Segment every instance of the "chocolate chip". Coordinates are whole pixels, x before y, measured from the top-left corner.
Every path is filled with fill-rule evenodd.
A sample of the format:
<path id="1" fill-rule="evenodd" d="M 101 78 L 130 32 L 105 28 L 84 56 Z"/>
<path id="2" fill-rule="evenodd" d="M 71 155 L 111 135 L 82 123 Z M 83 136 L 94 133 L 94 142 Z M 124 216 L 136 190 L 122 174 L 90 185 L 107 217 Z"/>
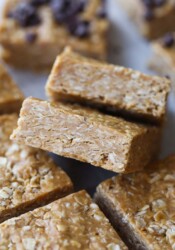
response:
<path id="1" fill-rule="evenodd" d="M 35 33 L 27 33 L 26 36 L 26 41 L 30 43 L 34 43 L 35 42 L 37 38 L 37 34 Z"/>
<path id="2" fill-rule="evenodd" d="M 164 35 L 163 42 L 163 46 L 168 48 L 172 47 L 175 43 L 175 39 L 173 35 L 170 33 L 168 33 L 165 37 Z"/>
<path id="3" fill-rule="evenodd" d="M 72 1 L 68 0 L 52 0 L 51 2 L 51 6 L 53 13 L 54 16 L 56 21 L 59 23 L 65 22 L 67 18 L 71 16 L 72 8 Z"/>
<path id="4" fill-rule="evenodd" d="M 77 19 L 75 22 L 75 20 L 71 22 L 68 24 L 68 28 L 71 34 L 79 38 L 84 38 L 89 36 L 90 30 L 90 23 L 89 21 L 81 20 Z"/>
<path id="5" fill-rule="evenodd" d="M 142 0 L 142 1 L 146 7 L 150 8 L 154 8 L 159 7 L 165 4 L 166 2 L 166 0 Z"/>
<path id="6" fill-rule="evenodd" d="M 83 22 L 79 17 L 79 13 L 81 13 L 84 9 L 87 2 L 87 0 L 51 0 L 51 6 L 53 13 L 55 19 L 58 23 L 63 24 L 66 26 L 71 34 L 80 38 L 83 38 L 88 36 L 89 34 L 89 22 L 83 20 Z"/>
<path id="7" fill-rule="evenodd" d="M 145 6 L 150 8 L 154 7 L 154 1 L 152 0 L 142 0 L 142 2 L 143 2 Z"/>
<path id="8" fill-rule="evenodd" d="M 152 10 L 148 8 L 149 9 L 146 9 L 144 14 L 144 18 L 146 21 L 150 21 L 154 18 L 154 14 Z"/>
<path id="9" fill-rule="evenodd" d="M 75 30 L 74 35 L 80 38 L 84 38 L 88 36 L 89 36 L 89 31 L 90 23 L 87 21 L 80 21 Z"/>
<path id="10" fill-rule="evenodd" d="M 36 7 L 46 4 L 47 4 L 51 1 L 49 0 L 30 0 L 30 4 Z"/>
<path id="11" fill-rule="evenodd" d="M 166 0 L 154 0 L 155 7 L 159 7 L 165 4 L 166 2 Z"/>
<path id="12" fill-rule="evenodd" d="M 107 16 L 107 14 L 104 6 L 101 6 L 97 11 L 97 17 L 102 18 L 106 18 Z"/>
<path id="13" fill-rule="evenodd" d="M 28 3 L 20 3 L 15 10 L 9 13 L 10 14 L 10 18 L 14 18 L 22 27 L 34 26 L 39 24 L 41 20 L 40 19 L 35 8 L 31 5 Z"/>
<path id="14" fill-rule="evenodd" d="M 86 2 L 85 0 L 52 0 L 51 2 L 51 6 L 55 19 L 58 23 L 64 23 L 68 21 L 69 21 L 70 18 L 72 18 L 72 16 L 76 16 L 79 13 L 83 11 L 85 6 Z"/>
<path id="15" fill-rule="evenodd" d="M 87 3 L 87 0 L 79 0 L 79 3 L 77 3 L 77 12 L 81 13 L 82 12 L 83 12 Z"/>

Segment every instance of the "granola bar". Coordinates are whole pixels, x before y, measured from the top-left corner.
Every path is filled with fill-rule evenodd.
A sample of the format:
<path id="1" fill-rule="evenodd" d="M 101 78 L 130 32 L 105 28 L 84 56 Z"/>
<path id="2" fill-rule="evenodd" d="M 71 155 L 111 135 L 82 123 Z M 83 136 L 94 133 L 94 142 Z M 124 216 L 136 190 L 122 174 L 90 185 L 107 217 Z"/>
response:
<path id="1" fill-rule="evenodd" d="M 175 87 L 175 34 L 174 32 L 172 33 L 167 33 L 166 35 L 159 39 L 155 41 L 151 44 L 153 52 L 153 57 L 152 57 L 150 62 L 149 65 L 150 68 L 155 71 L 159 74 L 165 76 L 170 77 L 172 82 L 172 86 Z"/>
<path id="2" fill-rule="evenodd" d="M 27 213 L 17 218 L 14 218 L 7 221 L 0 225 L 0 249 L 4 250 L 8 249 L 35 250 L 33 249 L 54 250 L 62 249 L 69 250 L 83 249 L 92 250 L 126 250 L 128 249 L 121 240 L 97 205 L 91 201 L 91 199 L 85 191 L 81 191 L 54 202 L 48 205 Z"/>
<path id="3" fill-rule="evenodd" d="M 156 157 L 159 150 L 161 129 L 156 127 L 137 124 L 123 120 L 123 119 L 103 114 L 97 111 L 76 105 L 71 105 L 60 103 L 48 102 L 33 98 L 27 98 L 24 102 L 21 111 L 20 118 L 18 122 L 18 127 L 13 133 L 11 138 L 20 143 L 34 147 L 43 149 L 65 157 L 76 159 L 85 162 L 110 170 L 123 173 L 130 172 L 143 168 L 152 160 Z"/>
<path id="4" fill-rule="evenodd" d="M 152 0 L 146 1 L 148 0 L 116 0 L 127 12 L 131 18 L 138 27 L 140 31 L 142 34 L 150 39 L 155 39 L 160 37 L 166 33 L 166 32 L 175 31 L 175 25 L 174 27 L 175 17 L 175 1 L 173 0 L 164 0 L 158 1 Z"/>
<path id="5" fill-rule="evenodd" d="M 76 53 L 72 52 L 70 48 L 67 48 L 57 59 L 54 65 L 46 86 L 47 95 L 53 100 L 57 100 L 79 102 L 90 104 L 94 106 L 103 108 L 113 112 L 117 112 L 144 120 L 159 123 L 163 122 L 165 116 L 167 96 L 170 88 L 170 81 L 164 78 L 146 75 L 134 70 L 118 66 L 110 65 L 86 58 Z"/>
<path id="6" fill-rule="evenodd" d="M 50 1 L 32 0 L 6 0 L 3 9 L 3 17 L 0 26 L 0 42 L 3 48 L 1 57 L 8 63 L 14 66 L 22 68 L 28 68 L 34 70 L 46 70 L 51 68 L 57 54 L 61 52 L 66 45 L 71 45 L 77 52 L 100 59 L 106 59 L 107 43 L 106 35 L 108 28 L 108 21 L 105 12 L 105 0 L 70 0 L 62 1 L 54 0 Z"/>
<path id="7" fill-rule="evenodd" d="M 156 163 L 145 171 L 127 175 L 120 175 L 104 182 L 97 187 L 96 200 L 104 212 L 111 221 L 115 228 L 120 231 L 120 234 L 126 242 L 130 249 L 138 250 L 142 249 L 147 250 L 171 250 L 175 248 L 175 156 L 172 156 L 164 160 Z"/>
<path id="8" fill-rule="evenodd" d="M 18 114 L 20 107 L 21 109 L 22 102 L 24 98 L 23 94 L 14 82 L 2 65 L 0 63 L 0 114 L 10 113 L 17 112 Z"/>
<path id="9" fill-rule="evenodd" d="M 73 188 L 72 183 L 68 176 L 58 167 L 54 163 L 50 157 L 44 152 L 40 150 L 32 148 L 12 142 L 9 137 L 17 123 L 17 116 L 14 114 L 10 115 L 4 115 L 0 117 L 0 139 L 1 143 L 0 154 L 0 223 L 8 219 L 16 216 L 32 209 L 48 203 L 54 200 L 69 194 Z"/>

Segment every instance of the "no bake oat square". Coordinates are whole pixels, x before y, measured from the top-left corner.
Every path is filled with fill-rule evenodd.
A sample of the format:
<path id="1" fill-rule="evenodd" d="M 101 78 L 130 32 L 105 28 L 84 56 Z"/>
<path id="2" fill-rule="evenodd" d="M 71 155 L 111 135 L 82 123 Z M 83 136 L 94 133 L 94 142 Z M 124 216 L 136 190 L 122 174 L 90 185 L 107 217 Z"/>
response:
<path id="1" fill-rule="evenodd" d="M 58 56 L 56 60 L 46 85 L 46 91 L 51 100 L 58 101 L 56 100 L 78 102 L 102 108 L 115 113 L 120 113 L 123 115 L 133 117 L 142 120 L 160 124 L 164 121 L 166 110 L 167 98 L 170 88 L 170 81 L 167 79 L 154 76 L 149 76 L 137 71 L 119 66 L 101 63 L 97 61 L 81 56 L 73 51 L 69 48 L 66 48 L 62 54 Z"/>
<path id="2" fill-rule="evenodd" d="M 83 54 L 100 59 L 105 59 L 107 47 L 106 33 L 108 28 L 108 23 L 105 12 L 105 0 L 49 0 L 44 1 L 36 0 L 6 0 L 4 5 L 2 22 L 0 24 L 0 42 L 3 48 L 2 57 L 6 62 L 21 68 L 28 68 L 36 70 L 43 70 L 48 69 L 52 66 L 57 54 L 61 52 L 66 45 L 71 45 L 75 50 L 80 52 Z"/>
<path id="3" fill-rule="evenodd" d="M 60 103 L 48 102 L 33 98 L 27 98 L 24 102 L 21 111 L 20 118 L 18 122 L 18 128 L 13 132 L 12 139 L 19 143 L 46 150 L 62 156 L 75 159 L 116 172 L 120 172 L 124 173 L 129 172 L 133 172 L 146 166 L 151 161 L 155 159 L 159 150 L 161 134 L 161 128 L 152 126 L 136 124 L 123 119 L 103 114 L 97 111 L 76 105 L 71 105 Z"/>
<path id="4" fill-rule="evenodd" d="M 147 250 L 172 250 L 175 246 L 175 197 L 175 156 L 171 156 L 166 159 L 149 166 L 146 171 L 127 175 L 120 175 L 104 182 L 98 186 L 95 198 L 96 201 L 114 226 L 118 231 L 129 247 L 129 249 L 138 250 L 142 249 Z"/>
<path id="5" fill-rule="evenodd" d="M 175 0 L 164 0 L 158 1 L 152 0 L 146 1 L 148 0 L 116 0 L 127 12 L 132 20 L 134 21 L 143 35 L 150 39 L 155 39 L 160 37 L 166 33 L 166 32 L 175 31 L 175 25 L 174 27 L 175 19 Z"/>
<path id="6" fill-rule="evenodd" d="M 11 113 L 16 112 L 18 113 L 21 107 L 24 97 L 24 96 L 18 87 L 9 75 L 3 66 L 0 63 L 0 114 Z"/>
<path id="7" fill-rule="evenodd" d="M 157 72 L 159 74 L 163 76 L 166 76 L 170 78 L 172 83 L 172 86 L 175 87 L 175 32 L 171 32 L 173 33 L 168 33 L 162 37 L 157 40 L 153 41 L 151 45 L 151 47 L 152 45 L 153 55 L 149 63 L 149 67 L 153 70 Z"/>
<path id="8" fill-rule="evenodd" d="M 19 249 L 24 250 L 28 249 L 57 250 L 62 249 L 69 250 L 76 250 L 81 249 L 86 250 L 126 250 L 128 249 L 121 240 L 97 205 L 93 203 L 89 195 L 85 191 L 81 191 L 54 202 L 48 205 L 27 213 L 19 217 L 7 221 L 0 225 L 0 249 L 5 250 L 10 247 L 10 249 Z"/>
<path id="9" fill-rule="evenodd" d="M 10 135 L 17 124 L 17 116 L 14 114 L 10 115 L 4 115 L 0 116 L 0 140 L 1 144 L 0 151 L 0 223 L 8 219 L 16 216 L 40 206 L 46 204 L 71 193 L 73 186 L 71 181 L 67 175 L 58 167 L 54 163 L 50 157 L 43 151 L 15 143 L 9 139 Z"/>

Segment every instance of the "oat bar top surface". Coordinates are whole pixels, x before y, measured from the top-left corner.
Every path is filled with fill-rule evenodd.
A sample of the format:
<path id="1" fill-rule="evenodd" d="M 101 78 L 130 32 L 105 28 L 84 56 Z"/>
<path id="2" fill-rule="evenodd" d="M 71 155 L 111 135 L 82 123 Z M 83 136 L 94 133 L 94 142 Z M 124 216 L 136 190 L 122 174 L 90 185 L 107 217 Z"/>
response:
<path id="1" fill-rule="evenodd" d="M 2 65 L 0 63 L 0 105 L 12 105 L 13 102 L 18 101 L 22 102 L 24 98 L 24 96 L 20 90 L 9 75 Z"/>
<path id="2" fill-rule="evenodd" d="M 100 210 L 97 205 L 92 202 L 88 194 L 84 191 L 81 191 L 54 202 L 48 205 L 27 213 L 21 216 L 7 221 L 0 225 L 0 247 L 2 250 L 9 249 L 29 249 L 31 250 L 40 249 L 47 250 L 45 249 L 56 250 L 63 249 L 67 250 L 78 249 L 91 250 L 89 249 L 114 250 L 126 250 L 127 248 L 109 223 L 109 222 Z"/>
<path id="3" fill-rule="evenodd" d="M 20 206 L 24 206 L 37 198 L 42 200 L 46 194 L 55 190 L 62 192 L 70 191 L 72 188 L 72 184 L 69 178 L 60 168 L 56 166 L 52 160 L 46 153 L 41 150 L 36 149 L 22 145 L 17 144 L 11 141 L 10 141 L 9 137 L 13 130 L 16 126 L 17 122 L 17 115 L 5 115 L 0 117 L 0 139 L 1 143 L 0 162 L 0 220 L 3 220 L 2 216 L 6 213 L 7 210 L 14 209 Z"/>
<path id="4" fill-rule="evenodd" d="M 120 211 L 123 219 L 133 227 L 135 231 L 147 245 L 149 245 L 151 249 L 157 250 L 161 249 L 166 250 L 172 250 L 175 246 L 175 198 L 174 200 L 175 192 L 175 156 L 171 156 L 165 160 L 155 164 L 148 170 L 144 172 L 140 172 L 124 176 L 120 175 L 104 182 L 98 187 L 98 192 L 111 201 L 115 208 Z"/>
<path id="5" fill-rule="evenodd" d="M 61 100 L 90 103 L 100 106 L 113 109 L 113 111 L 122 111 L 134 116 L 161 122 L 164 117 L 166 109 L 167 96 L 170 89 L 170 81 L 167 79 L 155 76 L 149 76 L 137 71 L 119 66 L 104 64 L 94 60 L 86 58 L 74 52 L 69 47 L 57 58 L 47 83 L 46 88 L 47 93 L 52 99 L 57 100 L 61 99 Z"/>

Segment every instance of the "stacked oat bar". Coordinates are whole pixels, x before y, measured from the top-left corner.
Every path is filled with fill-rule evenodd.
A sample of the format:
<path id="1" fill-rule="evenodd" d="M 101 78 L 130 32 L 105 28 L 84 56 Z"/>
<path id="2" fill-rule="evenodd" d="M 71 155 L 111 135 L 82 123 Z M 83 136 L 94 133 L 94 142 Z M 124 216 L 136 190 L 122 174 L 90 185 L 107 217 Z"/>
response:
<path id="1" fill-rule="evenodd" d="M 0 29 L 1 57 L 7 62 L 20 68 L 48 69 L 52 64 L 56 56 L 66 44 L 71 45 L 76 52 L 67 47 L 57 58 L 46 85 L 47 101 L 37 99 L 32 97 L 25 99 L 22 93 L 4 68 L 0 65 L 0 229 L 0 250 L 103 250 L 175 250 L 175 156 L 153 163 L 157 158 L 161 141 L 162 128 L 166 117 L 167 96 L 170 90 L 170 79 L 150 76 L 134 70 L 97 61 L 84 56 L 102 59 L 106 58 L 106 33 L 108 26 L 105 10 L 105 0 L 6 0 L 4 6 Z M 159 36 L 163 32 L 173 29 L 175 6 L 174 0 L 157 0 L 137 0 L 120 1 L 130 12 L 145 35 L 151 39 Z M 82 190 L 72 194 L 73 190 L 73 183 L 65 172 L 57 166 L 45 151 L 84 162 L 118 173 L 114 178 L 105 181 L 98 186 L 93 201 L 86 191 Z M 160 51 L 166 55 L 159 68 L 163 67 L 166 72 L 173 75 L 174 34 L 169 34 L 162 40 L 152 43 L 158 57 Z M 17 116 L 21 107 L 20 118 Z"/>
<path id="2" fill-rule="evenodd" d="M 0 140 L 1 144 L 0 151 L 0 222 L 28 211 L 48 203 L 56 199 L 64 196 L 72 192 L 73 188 L 72 182 L 66 174 L 61 169 L 57 167 L 49 156 L 44 152 L 40 150 L 32 148 L 12 142 L 9 138 L 13 130 L 17 125 L 18 116 L 12 112 L 18 112 L 24 97 L 22 93 L 2 66 L 0 66 L 0 84 L 1 88 L 0 97 L 1 102 L 0 106 L 1 114 L 5 114 L 0 116 Z M 13 114 L 6 114 L 10 112 Z"/>
<path id="3" fill-rule="evenodd" d="M 50 156 L 44 151 L 11 141 L 9 137 L 13 130 L 17 125 L 18 115 L 12 112 L 18 113 L 20 106 L 24 97 L 13 81 L 1 65 L 0 83 L 2 90 L 0 94 L 0 99 L 2 100 L 0 120 L 0 140 L 1 144 L 0 151 L 0 249 L 4 250 L 11 249 L 33 250 L 38 249 L 49 249 L 53 250 L 58 249 L 115 249 L 128 250 L 126 246 L 112 227 L 107 219 L 99 208 L 91 199 L 87 193 L 83 191 L 68 196 L 73 190 L 73 186 L 72 182 L 65 172 L 54 163 Z M 65 199 L 59 199 L 65 196 L 67 196 Z M 13 114 L 5 114 L 11 112 Z"/>
<path id="4" fill-rule="evenodd" d="M 46 86 L 47 92 L 53 101 L 49 102 L 33 98 L 29 98 L 24 101 L 18 125 L 11 138 L 20 143 L 50 151 L 59 155 L 89 163 L 119 173 L 123 173 L 132 172 L 141 169 L 155 159 L 159 151 L 162 124 L 165 118 L 166 102 L 170 86 L 170 82 L 166 78 L 152 77 L 133 70 L 117 66 L 104 64 L 81 56 L 68 49 L 57 58 Z M 141 124 L 130 121 L 117 116 L 118 114 L 143 121 L 159 124 L 159 126 Z M 105 114 L 97 110 L 105 109 L 115 112 L 115 116 Z M 90 103 L 91 108 L 85 106 Z M 97 109 L 92 109 L 93 104 Z M 74 104 L 68 104 L 69 101 Z"/>
<path id="5" fill-rule="evenodd" d="M 88 59 L 67 49 L 56 60 L 45 89 L 51 101 L 45 101 L 33 98 L 27 98 L 24 102 L 21 110 L 17 128 L 10 137 L 18 143 L 46 150 L 67 157 L 90 163 L 96 166 L 124 174 L 105 182 L 98 187 L 95 199 L 123 240 L 130 249 L 157 249 L 163 244 L 167 250 L 174 246 L 174 242 L 171 236 L 173 228 L 173 205 L 169 204 L 175 190 L 173 176 L 174 157 L 162 163 L 149 166 L 149 163 L 156 159 L 159 149 L 162 126 L 165 118 L 167 97 L 170 87 L 170 81 L 165 78 L 149 76 L 133 70 L 98 62 L 92 59 Z M 128 249 L 116 235 L 113 237 L 114 232 L 110 231 L 110 239 L 106 235 L 109 225 L 102 227 L 101 223 L 106 219 L 93 209 L 99 209 L 92 203 L 88 209 L 87 198 L 90 201 L 85 192 L 80 192 L 47 206 L 26 214 L 17 219 L 6 222 L 0 228 L 0 233 L 5 247 L 13 236 L 14 231 L 18 227 L 17 236 L 24 231 L 25 222 L 40 214 L 40 219 L 45 232 L 42 241 L 35 236 L 38 226 L 36 221 L 34 220 L 27 235 L 35 247 L 45 247 L 45 239 L 49 238 L 49 248 L 54 249 L 56 243 L 61 247 L 77 249 Z M 52 229 L 57 239 L 50 237 L 50 222 L 53 226 Z M 105 242 L 97 239 L 100 234 L 104 234 Z M 12 231 L 8 234 L 2 232 L 10 228 L 13 223 Z M 62 218 L 70 220 L 69 225 L 63 222 Z M 81 213 L 77 211 L 80 203 L 82 207 Z M 157 186 L 162 185 L 163 194 Z M 169 193 L 165 195 L 164 191 L 170 188 Z M 69 208 L 73 213 L 70 218 Z M 90 212 L 93 220 L 88 218 Z M 172 169 L 169 173 L 169 163 Z M 86 232 L 84 238 L 81 232 Z M 26 244 L 19 241 L 18 244 Z M 55 208 L 58 211 L 55 215 Z M 78 213 L 78 218 L 74 216 Z M 160 237 L 155 235 L 160 233 Z M 66 233 L 67 237 L 63 237 Z"/>

